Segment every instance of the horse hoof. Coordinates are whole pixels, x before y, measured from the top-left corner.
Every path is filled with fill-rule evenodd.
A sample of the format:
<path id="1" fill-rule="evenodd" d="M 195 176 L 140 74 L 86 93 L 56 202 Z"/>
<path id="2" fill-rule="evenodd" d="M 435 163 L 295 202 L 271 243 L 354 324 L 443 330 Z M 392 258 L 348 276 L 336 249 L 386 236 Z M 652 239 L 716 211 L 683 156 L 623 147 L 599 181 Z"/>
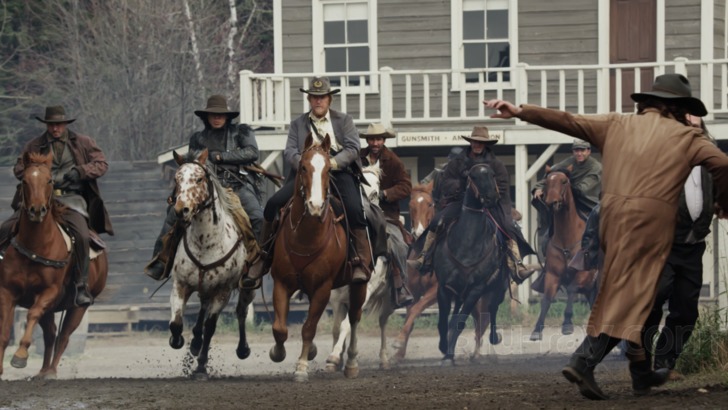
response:
<path id="1" fill-rule="evenodd" d="M 202 381 L 207 381 L 209 380 L 209 376 L 206 370 L 198 370 L 193 373 L 192 376 L 195 380 Z"/>
<path id="2" fill-rule="evenodd" d="M 490 343 L 493 345 L 497 345 L 501 343 L 503 339 L 501 334 L 499 332 L 495 332 L 495 334 L 491 333 L 490 338 Z"/>
<path id="3" fill-rule="evenodd" d="M 247 359 L 250 355 L 251 354 L 251 350 L 248 345 L 247 343 L 243 346 L 239 346 L 236 350 L 237 357 L 241 360 Z"/>
<path id="4" fill-rule="evenodd" d="M 344 373 L 346 378 L 351 378 L 349 379 L 357 378 L 359 374 L 359 368 L 358 366 L 354 367 L 350 367 L 346 366 L 345 369 Z"/>
<path id="5" fill-rule="evenodd" d="M 180 336 L 176 338 L 175 336 L 170 336 L 169 342 L 170 346 L 174 349 L 181 349 L 184 345 L 184 337 L 180 335 Z"/>
<path id="6" fill-rule="evenodd" d="M 392 348 L 395 350 L 399 350 L 403 345 L 403 342 L 399 340 L 395 340 L 392 344 Z"/>
<path id="7" fill-rule="evenodd" d="M 307 358 L 309 361 L 314 360 L 317 354 L 317 348 L 315 344 L 311 342 L 311 346 L 310 346 Z"/>
<path id="8" fill-rule="evenodd" d="M 325 367 L 324 370 L 327 373 L 335 373 L 337 372 L 339 367 L 338 365 L 333 363 L 327 362 Z"/>
<path id="9" fill-rule="evenodd" d="M 202 338 L 194 337 L 193 338 L 190 344 L 190 352 L 195 358 L 199 355 L 202 345 Z M 171 347 L 175 348 L 174 346 Z M 170 343 L 171 345 L 171 340 Z"/>
<path id="10" fill-rule="evenodd" d="M 446 356 L 441 360 L 440 365 L 442 367 L 446 367 L 450 366 L 454 367 L 455 366 L 455 362 L 453 357 L 450 357 Z"/>
<path id="11" fill-rule="evenodd" d="M 391 365 L 390 362 L 381 362 L 379 366 L 379 369 L 382 370 L 389 370 L 391 369 Z"/>
<path id="12" fill-rule="evenodd" d="M 11 360 L 11 366 L 15 368 L 25 368 L 27 365 L 27 358 L 21 358 L 17 356 L 14 355 Z"/>
<path id="13" fill-rule="evenodd" d="M 574 328 L 573 324 L 565 324 L 563 325 L 562 326 L 562 334 L 565 335 L 569 335 L 573 334 L 574 330 Z"/>
<path id="14" fill-rule="evenodd" d="M 40 372 L 35 376 L 31 379 L 36 380 L 56 380 L 57 376 L 56 372 L 52 371 L 48 371 L 46 372 Z"/>
<path id="15" fill-rule="evenodd" d="M 530 337 L 530 341 L 541 341 L 542 339 L 542 333 L 540 332 L 533 332 Z"/>
<path id="16" fill-rule="evenodd" d="M 278 363 L 283 361 L 286 357 L 286 353 L 285 348 L 281 346 L 280 350 L 276 348 L 275 344 L 271 349 L 269 353 L 270 359 L 274 362 Z"/>
<path id="17" fill-rule="evenodd" d="M 299 383 L 308 382 L 308 372 L 306 371 L 295 371 L 294 374 L 294 381 Z"/>

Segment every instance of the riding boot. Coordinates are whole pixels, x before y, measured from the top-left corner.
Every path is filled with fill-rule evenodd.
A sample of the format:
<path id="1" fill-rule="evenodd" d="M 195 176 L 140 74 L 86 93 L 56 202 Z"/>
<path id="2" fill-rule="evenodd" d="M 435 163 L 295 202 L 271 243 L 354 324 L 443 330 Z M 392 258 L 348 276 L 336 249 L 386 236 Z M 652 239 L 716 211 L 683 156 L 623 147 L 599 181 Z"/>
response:
<path id="1" fill-rule="evenodd" d="M 262 240 L 262 245 L 259 249 L 259 253 L 256 260 L 249 268 L 240 281 L 239 287 L 242 289 L 256 289 L 261 286 L 262 282 L 261 278 L 268 272 L 272 263 L 272 257 L 274 245 L 275 223 L 265 220 L 264 223 L 261 236 Z"/>
<path id="2" fill-rule="evenodd" d="M 368 282 L 371 276 L 372 258 L 371 250 L 369 244 L 366 228 L 351 228 L 351 235 L 354 241 L 355 253 L 351 259 L 352 266 L 354 267 L 352 278 L 352 283 L 363 283 Z"/>
<path id="3" fill-rule="evenodd" d="M 173 207 L 169 207 L 164 223 L 163 227 L 155 242 L 152 260 L 145 266 L 144 270 L 145 274 L 155 280 L 160 280 L 165 278 L 165 270 L 167 262 L 169 259 L 171 249 L 173 244 L 166 245 L 166 241 L 173 239 L 173 229 L 177 219 L 177 217 Z M 176 242 L 173 247 L 176 247 Z"/>
<path id="4" fill-rule="evenodd" d="M 432 256 L 430 251 L 437 238 L 437 234 L 431 230 L 427 233 L 424 244 L 422 250 L 416 259 L 410 260 L 407 261 L 407 264 L 411 269 L 424 273 L 432 269 L 425 269 L 431 266 Z"/>
<path id="5" fill-rule="evenodd" d="M 79 307 L 93 305 L 94 298 L 89 292 L 88 286 L 89 268 L 89 248 L 80 243 L 80 246 L 75 246 L 77 271 L 76 289 L 75 304 Z M 77 240 L 76 239 L 76 243 L 82 242 Z"/>
<path id="6" fill-rule="evenodd" d="M 512 280 L 517 284 L 521 284 L 536 271 L 540 269 L 540 265 L 533 264 L 525 265 L 524 264 L 520 257 L 520 253 L 517 242 L 514 240 L 509 240 L 509 247 L 513 257 L 508 257 L 508 266 L 511 273 Z"/>
<path id="7" fill-rule="evenodd" d="M 406 280 L 402 271 L 399 267 L 397 267 L 389 270 L 392 272 L 392 277 L 393 285 L 395 289 L 395 304 L 397 308 L 405 307 L 413 303 L 414 299 L 411 293 L 408 289 L 405 284 Z M 395 267 L 395 264 L 391 265 Z"/>
<path id="8" fill-rule="evenodd" d="M 601 334 L 599 337 L 587 336 L 571 357 L 569 364 L 562 369 L 562 373 L 567 380 L 578 385 L 579 391 L 583 396 L 592 400 L 605 400 L 609 397 L 599 388 L 594 378 L 594 369 L 611 350 L 615 346 L 619 343 L 619 339 L 612 338 L 605 334 Z"/>
<path id="9" fill-rule="evenodd" d="M 629 369 L 632 380 L 633 394 L 636 396 L 643 396 L 649 394 L 651 388 L 663 385 L 670 378 L 670 370 L 666 368 L 663 368 L 652 371 L 650 362 L 646 359 L 641 361 L 630 361 Z"/>

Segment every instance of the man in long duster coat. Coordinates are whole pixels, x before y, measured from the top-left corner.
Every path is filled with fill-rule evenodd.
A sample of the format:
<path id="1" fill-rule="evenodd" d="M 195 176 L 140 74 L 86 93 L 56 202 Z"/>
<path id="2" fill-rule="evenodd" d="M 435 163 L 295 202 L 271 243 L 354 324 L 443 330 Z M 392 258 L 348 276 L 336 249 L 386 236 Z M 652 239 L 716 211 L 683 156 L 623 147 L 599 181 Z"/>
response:
<path id="1" fill-rule="evenodd" d="M 600 239 L 606 257 L 599 293 L 592 309 L 587 328 L 589 337 L 575 353 L 570 364 L 562 370 L 566 378 L 578 384 L 582 395 L 592 399 L 606 399 L 593 380 L 593 369 L 622 338 L 634 346 L 641 347 L 640 332 L 654 302 L 658 281 L 673 241 L 679 197 L 683 184 L 694 165 L 705 165 L 713 176 L 717 190 L 717 202 L 721 210 L 728 210 L 728 157 L 697 130 L 685 124 L 684 119 L 666 115 L 655 108 L 645 108 L 639 115 L 610 113 L 602 115 L 574 115 L 565 112 L 528 105 L 519 108 L 501 100 L 485 101 L 487 107 L 501 110 L 491 117 L 501 118 L 513 117 L 585 140 L 598 147 L 603 158 L 603 177 L 600 228 Z M 652 92 L 632 94 L 632 98 L 637 102 L 656 99 L 681 107 L 690 114 L 704 116 L 707 112 L 701 101 L 691 96 L 688 80 L 683 75 L 668 74 L 657 77 Z M 634 393 L 645 393 L 651 387 L 665 382 L 666 374 L 657 375 L 645 367 L 644 351 L 637 350 L 630 358 Z"/>

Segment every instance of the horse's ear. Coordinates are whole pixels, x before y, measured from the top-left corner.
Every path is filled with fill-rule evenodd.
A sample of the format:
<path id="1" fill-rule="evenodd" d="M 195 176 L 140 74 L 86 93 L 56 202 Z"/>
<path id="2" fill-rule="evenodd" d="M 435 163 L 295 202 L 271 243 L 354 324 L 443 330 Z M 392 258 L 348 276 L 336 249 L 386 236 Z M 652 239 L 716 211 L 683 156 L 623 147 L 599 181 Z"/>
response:
<path id="1" fill-rule="evenodd" d="M 44 165 L 50 168 L 52 166 L 53 158 L 53 152 L 52 150 L 47 154 L 42 157 L 42 161 Z"/>
<path id="2" fill-rule="evenodd" d="M 426 189 L 427 187 L 427 192 L 432 193 L 432 191 L 434 187 L 434 178 L 433 178 L 426 184 L 425 185 Z"/>
<path id="3" fill-rule="evenodd" d="M 173 150 L 173 157 L 175 161 L 178 165 L 182 165 L 184 162 L 184 161 L 183 157 Z"/>
<path id="4" fill-rule="evenodd" d="M 550 173 L 552 169 L 550 165 L 547 164 L 545 167 L 545 170 L 546 174 Z"/>
<path id="5" fill-rule="evenodd" d="M 323 141 L 322 146 L 325 152 L 329 152 L 330 150 L 331 144 L 331 140 L 328 133 L 327 133 L 324 138 Z"/>
<path id="6" fill-rule="evenodd" d="M 197 159 L 197 160 L 200 164 L 205 165 L 209 155 L 209 152 L 207 148 L 205 148 L 199 155 Z"/>
<path id="7" fill-rule="evenodd" d="M 304 145 L 304 150 L 307 150 L 313 145 L 314 141 L 312 134 L 311 135 L 310 131 L 306 138 Z"/>
<path id="8" fill-rule="evenodd" d="M 26 151 L 22 156 L 22 162 L 24 167 L 27 168 L 30 163 L 30 152 Z"/>

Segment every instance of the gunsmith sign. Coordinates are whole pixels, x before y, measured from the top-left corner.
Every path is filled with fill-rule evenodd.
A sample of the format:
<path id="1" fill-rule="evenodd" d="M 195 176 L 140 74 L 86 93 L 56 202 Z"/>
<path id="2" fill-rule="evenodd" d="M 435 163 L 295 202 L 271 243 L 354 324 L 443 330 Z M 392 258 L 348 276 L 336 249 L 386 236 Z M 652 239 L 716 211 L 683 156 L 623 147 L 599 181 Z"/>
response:
<path id="1" fill-rule="evenodd" d="M 415 131 L 413 132 L 399 132 L 397 135 L 397 147 L 414 146 L 441 146 L 464 145 L 469 143 L 461 137 L 470 135 L 470 131 Z M 503 142 L 503 130 L 489 131 L 490 138 Z"/>

